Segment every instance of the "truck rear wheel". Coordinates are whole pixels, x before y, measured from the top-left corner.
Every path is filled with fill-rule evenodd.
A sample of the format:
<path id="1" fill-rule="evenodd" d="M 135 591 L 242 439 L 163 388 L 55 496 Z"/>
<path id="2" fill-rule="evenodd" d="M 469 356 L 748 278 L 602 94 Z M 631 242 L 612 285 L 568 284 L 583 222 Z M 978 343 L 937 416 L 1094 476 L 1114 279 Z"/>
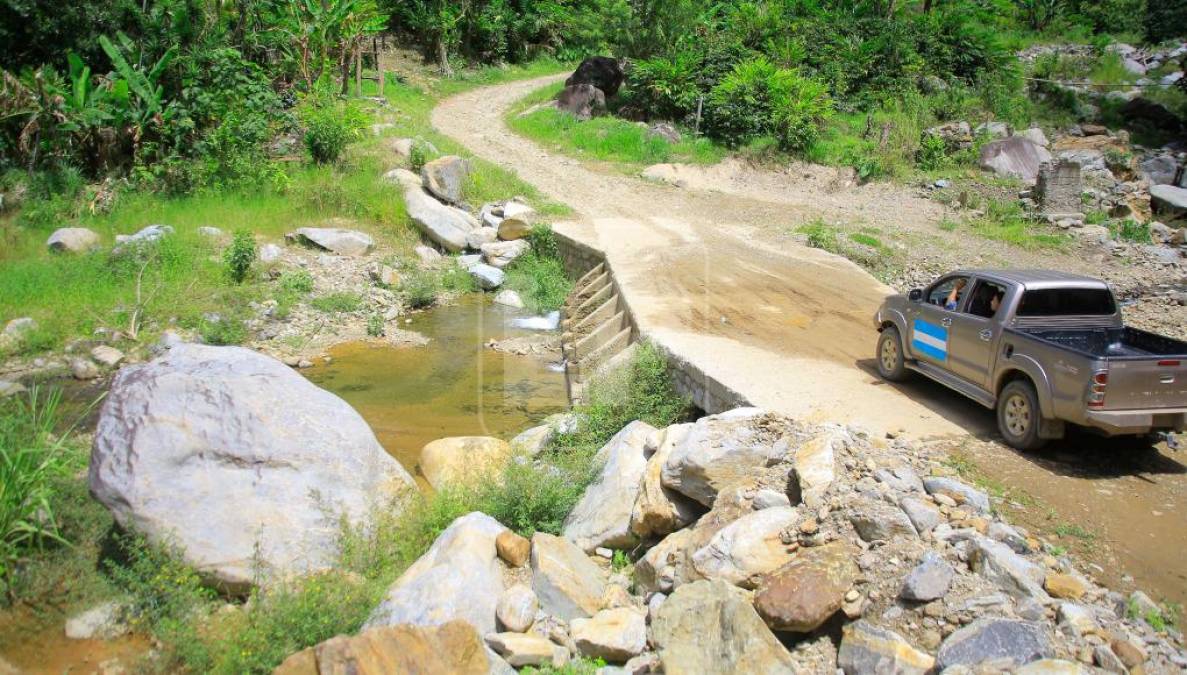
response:
<path id="1" fill-rule="evenodd" d="M 905 380 L 908 374 L 904 362 L 903 346 L 898 330 L 893 325 L 883 329 L 878 340 L 876 358 L 878 372 L 883 379 L 893 382 L 897 382 Z"/>
<path id="2" fill-rule="evenodd" d="M 998 397 L 997 406 L 997 418 L 999 431 L 1008 445 L 1017 449 L 1025 451 L 1037 450 L 1047 442 L 1039 436 L 1041 414 L 1035 389 L 1032 383 L 1027 380 L 1019 379 L 1011 382 L 1005 386 Z"/>

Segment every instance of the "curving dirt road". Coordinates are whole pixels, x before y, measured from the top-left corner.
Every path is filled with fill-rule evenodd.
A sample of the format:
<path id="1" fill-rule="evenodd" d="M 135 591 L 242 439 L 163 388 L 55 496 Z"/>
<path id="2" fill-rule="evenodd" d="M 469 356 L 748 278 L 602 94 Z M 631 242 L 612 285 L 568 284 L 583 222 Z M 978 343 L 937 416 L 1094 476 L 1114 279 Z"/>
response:
<path id="1" fill-rule="evenodd" d="M 627 296 L 643 333 L 698 364 L 707 373 L 759 405 L 804 418 L 854 423 L 876 432 L 903 432 L 913 437 L 938 437 L 942 446 L 958 451 L 971 445 L 983 475 L 1039 499 L 1040 505 L 1012 515 L 1036 530 L 1052 536 L 1060 524 L 1082 523 L 1095 537 L 1079 550 L 1096 566 L 1093 573 L 1118 588 L 1132 585 L 1124 570 L 1157 597 L 1187 603 L 1187 566 L 1180 553 L 1187 545 L 1181 514 L 1187 510 L 1187 465 L 1164 448 L 1146 452 L 1092 436 L 1075 435 L 1039 454 L 1023 455 L 994 442 L 992 413 L 923 377 L 903 386 L 884 384 L 871 369 L 875 335 L 870 316 L 889 289 L 847 260 L 796 244 L 789 235 L 796 226 L 817 217 L 897 226 L 932 233 L 942 214 L 936 204 L 889 185 L 851 186 L 829 169 L 798 164 L 780 173 L 750 172 L 736 164 L 707 168 L 691 178 L 688 189 L 652 184 L 605 167 L 550 153 L 507 129 L 502 118 L 515 101 L 562 76 L 553 76 L 474 90 L 446 100 L 433 113 L 432 124 L 480 156 L 513 171 L 551 197 L 572 207 L 577 215 L 556 228 L 605 251 Z M 993 242 L 979 242 L 978 252 L 991 248 L 1003 264 L 1044 265 L 1078 269 L 1089 262 L 1019 250 Z"/>
<path id="2" fill-rule="evenodd" d="M 808 189 L 767 194 L 762 201 L 727 176 L 721 176 L 721 191 L 687 190 L 647 182 L 551 153 L 507 130 L 502 118 L 508 108 L 528 93 L 555 80 L 556 76 L 479 89 L 445 100 L 432 114 L 433 125 L 483 158 L 510 169 L 554 199 L 573 207 L 576 217 L 555 227 L 604 251 L 613 265 L 618 283 L 635 310 L 641 332 L 663 344 L 756 404 L 803 418 L 857 423 L 876 432 L 901 432 L 922 437 L 963 433 L 986 422 L 964 405 L 951 405 L 951 396 L 927 387 L 908 396 L 877 379 L 869 364 L 876 336 L 870 318 L 889 289 L 848 260 L 794 243 L 788 236 L 797 225 L 824 214 L 869 218 L 878 213 L 925 219 L 936 209 L 933 203 L 896 194 L 876 186 L 834 190 Z"/>

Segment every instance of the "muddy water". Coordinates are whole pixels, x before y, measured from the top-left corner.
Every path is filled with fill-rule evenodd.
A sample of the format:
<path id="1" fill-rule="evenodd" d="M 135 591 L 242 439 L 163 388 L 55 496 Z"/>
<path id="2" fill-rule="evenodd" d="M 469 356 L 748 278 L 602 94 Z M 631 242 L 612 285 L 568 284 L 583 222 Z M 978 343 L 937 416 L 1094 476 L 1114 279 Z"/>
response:
<path id="1" fill-rule="evenodd" d="M 524 313 L 487 303 L 481 295 L 464 297 L 458 305 L 436 308 L 413 316 L 402 328 L 423 334 L 432 341 L 424 347 L 388 346 L 365 342 L 343 344 L 330 350 L 333 362 L 303 371 L 310 380 L 345 399 L 364 417 L 386 449 L 420 480 L 416 469 L 421 448 L 430 441 L 447 436 L 486 435 L 507 439 L 568 406 L 564 376 L 540 357 L 503 354 L 483 346 L 488 341 L 533 334 L 529 331 L 509 327 L 509 320 Z"/>

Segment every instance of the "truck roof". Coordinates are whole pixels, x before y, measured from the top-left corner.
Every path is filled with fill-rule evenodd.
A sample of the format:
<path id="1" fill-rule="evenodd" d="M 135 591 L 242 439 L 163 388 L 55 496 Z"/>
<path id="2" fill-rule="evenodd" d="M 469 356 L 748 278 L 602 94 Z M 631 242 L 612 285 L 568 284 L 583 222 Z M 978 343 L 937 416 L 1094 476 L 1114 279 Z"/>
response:
<path id="1" fill-rule="evenodd" d="M 1039 269 L 963 269 L 954 273 L 975 275 L 992 280 L 996 280 L 1020 285 L 1027 289 L 1054 288 L 1109 288 L 1104 281 L 1090 277 L 1060 271 Z"/>

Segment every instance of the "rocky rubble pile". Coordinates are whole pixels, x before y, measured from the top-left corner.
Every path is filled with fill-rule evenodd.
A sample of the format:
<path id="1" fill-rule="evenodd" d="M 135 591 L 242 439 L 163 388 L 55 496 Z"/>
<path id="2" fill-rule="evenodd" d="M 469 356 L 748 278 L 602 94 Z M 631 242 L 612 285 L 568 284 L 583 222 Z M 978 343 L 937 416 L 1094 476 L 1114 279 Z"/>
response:
<path id="1" fill-rule="evenodd" d="M 605 660 L 604 673 L 734 673 L 739 672 L 966 673 L 1178 672 L 1187 665 L 1182 635 L 1154 619 L 1160 608 L 1139 592 L 1128 599 L 1096 584 L 1057 551 L 996 515 L 991 498 L 898 440 L 873 439 L 851 428 L 806 425 L 757 409 L 740 409 L 659 430 L 638 421 L 627 426 L 598 452 L 602 469 L 556 536 L 539 532 L 525 540 L 481 512 L 456 520 L 392 587 L 359 636 L 338 638 L 291 657 L 277 672 L 324 672 L 344 648 L 364 655 L 379 651 L 448 658 L 427 648 L 449 633 L 472 654 L 483 644 L 485 659 L 474 671 L 503 672 L 523 666 L 560 666 L 576 656 Z M 357 672 L 377 672 L 360 656 Z"/>

